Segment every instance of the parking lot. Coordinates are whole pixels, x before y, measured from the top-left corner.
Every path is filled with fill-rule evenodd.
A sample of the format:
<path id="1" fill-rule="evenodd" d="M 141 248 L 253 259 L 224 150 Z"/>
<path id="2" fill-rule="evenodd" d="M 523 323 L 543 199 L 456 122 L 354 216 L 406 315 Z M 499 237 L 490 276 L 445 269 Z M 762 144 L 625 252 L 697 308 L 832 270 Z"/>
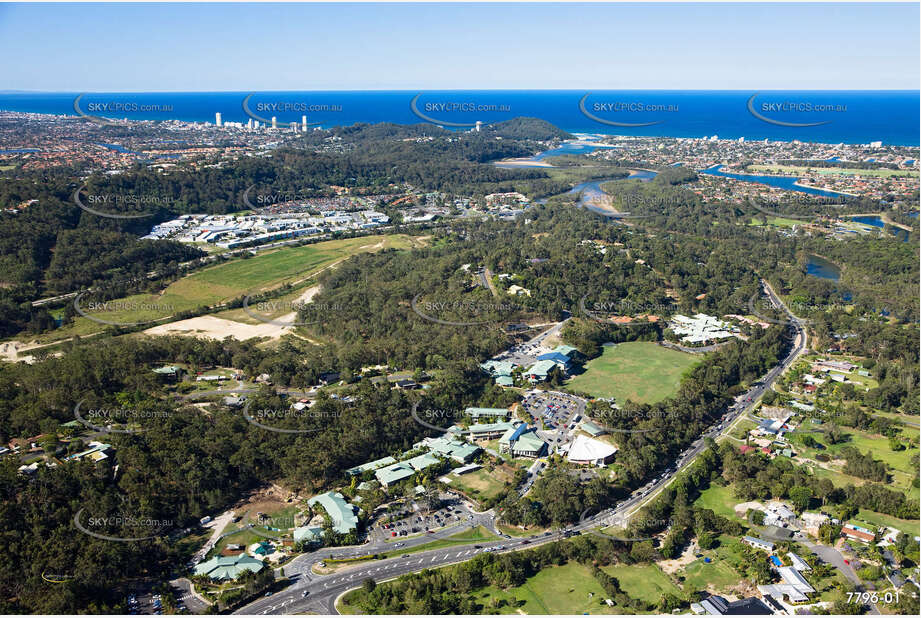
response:
<path id="1" fill-rule="evenodd" d="M 582 419 L 586 403 L 577 397 L 555 392 L 529 391 L 522 402 L 523 409 L 533 417 L 543 423 L 544 429 L 539 432 L 540 437 L 550 445 L 552 451 L 569 442 L 571 433 Z"/>
<path id="2" fill-rule="evenodd" d="M 161 594 L 152 594 L 148 592 L 133 592 L 129 593 L 126 600 L 129 608 L 128 613 L 132 615 L 162 615 L 164 611 Z M 189 613 L 184 603 L 181 599 L 177 599 L 177 613 Z"/>
<path id="3" fill-rule="evenodd" d="M 369 533 L 372 540 L 384 540 L 423 534 L 445 527 L 471 520 L 473 516 L 462 502 L 456 498 L 448 498 L 442 507 L 430 513 L 421 512 L 415 502 L 411 502 L 394 511 L 381 513 L 370 526 Z"/>
<path id="4" fill-rule="evenodd" d="M 494 357 L 493 360 L 508 361 L 524 367 L 529 367 L 537 362 L 537 356 L 548 353 L 552 350 L 540 344 L 529 341 L 513 347 L 506 351 Z"/>

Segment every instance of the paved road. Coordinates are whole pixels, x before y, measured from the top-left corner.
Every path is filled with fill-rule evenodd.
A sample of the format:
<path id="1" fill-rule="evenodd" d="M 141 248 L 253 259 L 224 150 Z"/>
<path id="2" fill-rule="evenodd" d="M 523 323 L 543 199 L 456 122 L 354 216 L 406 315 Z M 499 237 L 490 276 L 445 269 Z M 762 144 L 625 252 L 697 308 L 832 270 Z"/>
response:
<path id="1" fill-rule="evenodd" d="M 311 564 L 332 554 L 334 557 L 359 556 L 380 551 L 379 544 L 347 548 L 330 548 L 298 556 L 283 570 L 288 577 L 294 576 L 294 583 L 283 591 L 256 601 L 235 612 L 243 614 L 317 613 L 336 614 L 335 601 L 344 592 L 360 585 L 367 577 L 380 581 L 420 570 L 468 560 L 487 550 L 510 551 L 526 549 L 538 544 L 556 541 L 568 535 L 597 527 L 614 518 L 621 520 L 628 518 L 666 486 L 704 450 L 706 437 L 715 438 L 728 431 L 736 419 L 750 410 L 758 399 L 773 383 L 806 349 L 807 338 L 803 323 L 790 312 L 766 282 L 762 281 L 766 293 L 774 306 L 786 313 L 795 332 L 794 346 L 785 358 L 732 405 L 722 421 L 705 431 L 663 474 L 614 507 L 584 519 L 569 528 L 544 536 L 521 539 L 502 540 L 457 546 L 450 549 L 431 550 L 394 558 L 366 563 L 336 574 L 319 576 L 310 571 Z M 439 534 L 405 541 L 407 548 L 456 533 L 458 528 L 454 527 Z"/>
<path id="2" fill-rule="evenodd" d="M 195 614 L 204 612 L 211 605 L 206 602 L 197 594 L 192 592 L 191 581 L 185 577 L 181 577 L 170 581 L 170 585 L 173 590 L 176 601 L 185 605 L 189 612 Z"/>
<path id="3" fill-rule="evenodd" d="M 845 559 L 838 549 L 825 545 L 816 544 L 802 538 L 795 538 L 801 543 L 809 549 L 823 561 L 833 566 L 841 572 L 848 580 L 854 584 L 857 591 L 862 592 L 866 591 L 864 584 L 851 565 L 846 562 Z M 876 604 L 870 603 L 870 613 L 879 616 L 880 612 Z"/>

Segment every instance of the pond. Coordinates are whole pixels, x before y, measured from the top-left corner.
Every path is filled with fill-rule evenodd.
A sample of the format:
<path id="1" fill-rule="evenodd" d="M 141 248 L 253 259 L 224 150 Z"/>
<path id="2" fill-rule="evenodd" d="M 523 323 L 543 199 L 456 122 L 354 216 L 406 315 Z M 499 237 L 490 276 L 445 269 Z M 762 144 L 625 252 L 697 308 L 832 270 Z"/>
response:
<path id="1" fill-rule="evenodd" d="M 839 281 L 842 272 L 838 266 L 822 257 L 810 254 L 807 257 L 807 266 L 806 270 L 807 274 L 817 277 L 834 281 Z"/>

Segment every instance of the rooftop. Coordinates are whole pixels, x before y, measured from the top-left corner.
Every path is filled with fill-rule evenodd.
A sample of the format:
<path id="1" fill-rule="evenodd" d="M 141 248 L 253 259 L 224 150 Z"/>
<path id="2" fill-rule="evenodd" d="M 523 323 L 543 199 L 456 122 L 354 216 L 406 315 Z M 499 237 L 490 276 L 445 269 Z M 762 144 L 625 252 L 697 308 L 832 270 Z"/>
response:
<path id="1" fill-rule="evenodd" d="M 345 500 L 341 493 L 335 492 L 326 492 L 308 500 L 308 505 L 312 507 L 316 504 L 320 504 L 324 509 L 331 519 L 334 531 L 343 534 L 347 534 L 356 528 L 358 523 L 358 519 L 354 511 L 354 507 Z"/>

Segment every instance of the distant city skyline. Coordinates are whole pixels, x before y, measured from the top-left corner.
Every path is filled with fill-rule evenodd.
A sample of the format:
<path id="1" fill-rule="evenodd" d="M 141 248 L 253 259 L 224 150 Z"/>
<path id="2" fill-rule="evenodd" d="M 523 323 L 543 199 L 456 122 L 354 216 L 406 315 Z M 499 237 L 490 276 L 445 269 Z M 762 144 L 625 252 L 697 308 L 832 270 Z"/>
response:
<path id="1" fill-rule="evenodd" d="M 62 92 L 196 92 L 219 91 L 467 89 L 616 89 L 777 90 L 788 89 L 915 90 L 919 88 L 919 7 L 917 3 L 644 4 L 292 4 L 206 3 L 192 4 L 0 4 L 0 54 L 9 59 L 0 66 L 0 90 Z"/>

